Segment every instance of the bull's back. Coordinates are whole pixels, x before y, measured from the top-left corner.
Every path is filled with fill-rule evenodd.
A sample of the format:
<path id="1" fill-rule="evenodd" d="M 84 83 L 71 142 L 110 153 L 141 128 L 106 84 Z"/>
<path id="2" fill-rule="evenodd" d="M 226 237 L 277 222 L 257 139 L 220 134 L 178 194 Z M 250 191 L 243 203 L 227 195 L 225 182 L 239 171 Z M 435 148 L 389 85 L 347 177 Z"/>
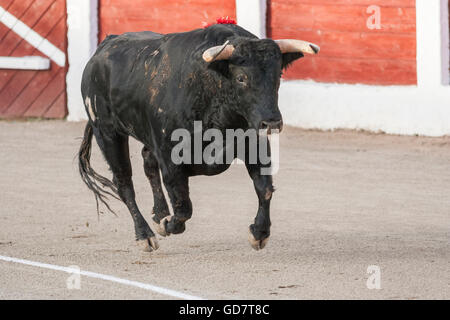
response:
<path id="1" fill-rule="evenodd" d="M 83 73 L 82 82 L 82 90 L 83 98 L 94 94 L 103 96 L 106 101 L 113 107 L 114 101 L 110 101 L 111 98 L 128 96 L 136 87 L 136 83 L 142 82 L 142 66 L 148 50 L 156 50 L 160 45 L 164 35 L 149 31 L 135 32 L 125 33 L 121 35 L 109 35 L 102 41 L 94 54 L 87 64 Z"/>
<path id="2" fill-rule="evenodd" d="M 143 49 L 157 48 L 161 44 L 161 39 L 164 35 L 149 31 L 131 32 L 120 35 L 109 35 L 100 43 L 95 53 L 86 66 L 83 77 L 83 82 L 88 83 L 102 75 L 101 73 L 107 73 L 100 79 L 104 82 L 114 79 L 118 76 L 126 74 L 133 70 L 127 69 L 132 67 L 137 61 L 142 54 Z"/>
<path id="3" fill-rule="evenodd" d="M 170 64 L 171 74 L 192 73 L 191 69 L 198 69 L 201 59 L 201 53 L 210 46 L 223 43 L 225 39 L 234 35 L 253 36 L 245 30 L 235 25 L 215 25 L 206 29 L 198 29 L 183 33 L 161 34 L 149 31 L 125 33 L 121 35 L 110 35 L 101 43 L 85 69 L 86 76 L 82 76 L 84 84 L 92 82 L 95 78 L 102 83 L 106 83 L 109 88 L 126 95 L 135 89 L 137 84 L 152 78 L 151 75 L 159 73 L 166 74 L 167 64 Z"/>

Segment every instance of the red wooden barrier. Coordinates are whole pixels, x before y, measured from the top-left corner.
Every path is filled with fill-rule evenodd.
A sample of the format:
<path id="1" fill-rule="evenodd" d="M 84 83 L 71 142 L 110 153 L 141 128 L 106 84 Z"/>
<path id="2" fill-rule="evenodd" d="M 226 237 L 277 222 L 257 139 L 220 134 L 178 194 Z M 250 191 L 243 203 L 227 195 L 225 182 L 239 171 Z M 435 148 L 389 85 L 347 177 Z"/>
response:
<path id="1" fill-rule="evenodd" d="M 51 61 L 50 71 L 10 70 L 0 69 L 0 117 L 6 118 L 27 116 L 31 117 L 62 118 L 67 114 L 66 103 L 66 90 L 65 81 L 66 67 L 61 67 Z M 0 5 L 7 11 L 62 51 L 66 53 L 66 9 L 65 0 L 41 0 L 37 1 L 27 0 L 0 0 Z M 10 56 L 19 57 L 31 55 L 46 57 L 42 53 L 0 22 L 0 56 Z"/>
<path id="2" fill-rule="evenodd" d="M 310 79 L 321 82 L 356 83 L 383 85 L 399 84 L 404 85 L 416 84 L 416 31 L 415 0 L 382 0 L 375 2 L 371 0 L 269 0 L 268 7 L 268 35 L 274 39 L 285 38 L 295 38 L 304 39 L 318 44 L 321 48 L 320 54 L 315 57 L 309 57 L 301 62 L 294 64 L 285 74 L 285 79 Z M 381 8 L 381 29 L 368 29 L 367 21 L 371 14 L 366 11 L 368 7 L 375 4 Z"/>
<path id="3" fill-rule="evenodd" d="M 187 31 L 203 27 L 201 22 L 215 22 L 217 17 L 228 16 L 235 18 L 235 0 L 218 0 L 214 1 L 208 0 L 174 1 L 158 0 L 135 0 L 130 2 L 129 0 L 99 0 L 100 32 L 99 39 L 103 40 L 107 34 L 120 34 L 125 32 L 138 31 L 152 31 L 160 33 L 166 33 Z"/>

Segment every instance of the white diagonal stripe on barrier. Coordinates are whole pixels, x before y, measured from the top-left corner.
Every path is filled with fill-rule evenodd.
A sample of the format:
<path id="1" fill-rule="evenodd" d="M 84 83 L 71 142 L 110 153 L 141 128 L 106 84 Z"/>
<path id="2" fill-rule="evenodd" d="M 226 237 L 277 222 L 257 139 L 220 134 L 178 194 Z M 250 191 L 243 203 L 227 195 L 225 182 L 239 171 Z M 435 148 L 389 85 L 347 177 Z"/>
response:
<path id="1" fill-rule="evenodd" d="M 0 5 L 0 22 L 1 22 L 26 41 L 31 45 L 54 61 L 58 65 L 61 67 L 65 67 L 66 58 L 65 53 L 51 43 L 46 39 L 41 36 L 21 21 L 7 11 Z"/>

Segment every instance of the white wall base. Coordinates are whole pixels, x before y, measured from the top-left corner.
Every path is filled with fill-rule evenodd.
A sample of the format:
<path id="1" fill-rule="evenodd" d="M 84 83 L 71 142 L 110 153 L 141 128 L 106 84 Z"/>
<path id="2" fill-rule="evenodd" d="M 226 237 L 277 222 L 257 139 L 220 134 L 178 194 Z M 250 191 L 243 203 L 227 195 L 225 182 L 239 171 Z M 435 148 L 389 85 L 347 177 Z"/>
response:
<path id="1" fill-rule="evenodd" d="M 280 88 L 279 103 L 285 124 L 311 129 L 331 130 L 336 129 L 361 129 L 392 134 L 439 136 L 450 134 L 450 87 L 441 86 L 440 89 L 420 89 L 415 86 L 391 86 L 387 87 L 362 85 L 320 84 L 309 81 L 283 81 Z"/>

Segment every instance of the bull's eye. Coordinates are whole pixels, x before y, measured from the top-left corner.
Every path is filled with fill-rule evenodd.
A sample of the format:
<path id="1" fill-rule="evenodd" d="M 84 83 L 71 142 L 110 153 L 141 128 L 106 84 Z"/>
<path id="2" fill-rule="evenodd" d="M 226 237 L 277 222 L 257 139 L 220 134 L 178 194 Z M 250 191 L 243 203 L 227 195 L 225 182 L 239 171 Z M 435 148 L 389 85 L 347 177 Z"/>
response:
<path id="1" fill-rule="evenodd" d="M 242 75 L 238 75 L 236 78 L 237 82 L 241 84 L 245 84 L 245 77 Z"/>

